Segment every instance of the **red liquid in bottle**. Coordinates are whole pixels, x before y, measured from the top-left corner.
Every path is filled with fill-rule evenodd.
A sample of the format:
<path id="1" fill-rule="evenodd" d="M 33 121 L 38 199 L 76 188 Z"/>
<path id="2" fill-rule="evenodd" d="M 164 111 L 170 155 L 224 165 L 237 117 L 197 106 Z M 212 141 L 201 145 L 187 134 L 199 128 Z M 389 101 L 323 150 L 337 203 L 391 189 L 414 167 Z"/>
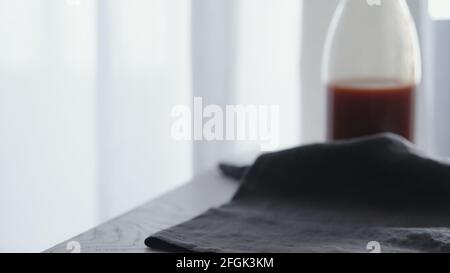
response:
<path id="1" fill-rule="evenodd" d="M 413 142 L 415 98 L 416 85 L 409 85 L 403 84 L 393 81 L 350 81 L 332 84 L 328 86 L 328 111 L 328 136 L 330 140 L 335 140 L 351 138 L 386 132 L 391 132 L 402 136 Z"/>

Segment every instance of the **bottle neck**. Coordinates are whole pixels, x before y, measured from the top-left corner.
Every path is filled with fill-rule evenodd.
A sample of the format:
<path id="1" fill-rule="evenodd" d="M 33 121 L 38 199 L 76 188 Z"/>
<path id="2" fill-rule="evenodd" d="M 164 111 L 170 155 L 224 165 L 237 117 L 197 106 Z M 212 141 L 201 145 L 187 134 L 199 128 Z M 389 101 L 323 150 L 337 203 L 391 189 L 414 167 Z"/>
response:
<path id="1" fill-rule="evenodd" d="M 381 11 L 396 10 L 397 12 L 403 10 L 409 10 L 406 0 L 342 0 L 341 5 L 346 9 L 356 9 L 360 10 L 365 9 L 365 10 L 370 9 L 376 9 L 376 11 Z"/>
<path id="2" fill-rule="evenodd" d="M 356 17 L 360 18 L 361 22 L 370 22 L 383 24 L 382 22 L 386 20 L 386 18 L 401 18 L 401 20 L 412 21 L 412 17 L 406 0 L 342 0 L 338 9 L 338 14 L 341 14 L 343 16 L 349 16 Z"/>

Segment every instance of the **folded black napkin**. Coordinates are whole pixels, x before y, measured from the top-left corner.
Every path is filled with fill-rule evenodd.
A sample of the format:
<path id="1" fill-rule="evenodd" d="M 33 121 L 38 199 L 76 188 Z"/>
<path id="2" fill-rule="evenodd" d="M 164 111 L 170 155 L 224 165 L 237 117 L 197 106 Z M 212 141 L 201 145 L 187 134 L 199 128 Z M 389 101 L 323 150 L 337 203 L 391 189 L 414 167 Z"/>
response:
<path id="1" fill-rule="evenodd" d="M 384 252 L 450 252 L 450 163 L 425 157 L 403 138 L 389 133 L 358 139 L 306 146 L 260 156 L 251 167 L 234 168 L 230 166 L 222 166 L 223 172 L 236 178 L 242 177 L 242 185 L 231 201 L 223 206 L 212 209 L 189 221 L 150 236 L 145 242 L 147 246 L 160 249 L 177 247 L 186 251 L 211 252 L 367 252 L 368 243 L 376 241 Z"/>

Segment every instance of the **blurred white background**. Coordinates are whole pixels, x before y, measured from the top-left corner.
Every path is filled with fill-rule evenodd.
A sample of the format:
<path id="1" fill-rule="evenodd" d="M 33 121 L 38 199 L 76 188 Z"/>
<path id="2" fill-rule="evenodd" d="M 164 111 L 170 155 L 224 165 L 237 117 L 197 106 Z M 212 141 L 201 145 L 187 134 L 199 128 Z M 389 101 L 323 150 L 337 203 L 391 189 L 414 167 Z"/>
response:
<path id="1" fill-rule="evenodd" d="M 323 42 L 337 0 L 23 0 L 0 0 L 0 252 L 11 251 L 27 252 L 41 251 L 188 181 L 194 174 L 215 166 L 218 160 L 257 149 L 257 143 L 194 143 L 173 141 L 170 135 L 172 107 L 178 104 L 192 104 L 192 96 L 202 96 L 206 102 L 222 105 L 233 103 L 277 104 L 281 106 L 281 148 L 324 139 L 325 99 L 320 80 L 320 68 Z M 450 9 L 446 0 L 409 0 L 422 40 L 425 79 L 420 95 L 418 136 L 420 145 L 429 152 L 450 156 L 450 83 L 448 75 L 450 68 Z"/>

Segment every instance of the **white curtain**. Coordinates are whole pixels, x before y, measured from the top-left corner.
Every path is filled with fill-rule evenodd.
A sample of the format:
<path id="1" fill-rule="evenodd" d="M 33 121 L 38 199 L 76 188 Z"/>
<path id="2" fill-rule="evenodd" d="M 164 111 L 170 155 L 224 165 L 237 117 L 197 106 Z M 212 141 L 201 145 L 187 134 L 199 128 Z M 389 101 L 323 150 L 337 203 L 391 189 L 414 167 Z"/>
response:
<path id="1" fill-rule="evenodd" d="M 193 0 L 192 16 L 193 28 L 193 95 L 202 97 L 206 104 L 217 104 L 223 106 L 227 104 L 280 105 L 279 148 L 288 147 L 300 143 L 300 98 L 300 79 L 301 1 L 295 0 Z M 260 143 L 256 141 L 240 142 L 194 142 L 194 171 L 200 172 L 213 167 L 220 160 L 241 157 L 251 158 L 258 153 Z"/>
<path id="2" fill-rule="evenodd" d="M 448 73 L 450 66 L 449 50 L 450 46 L 450 6 L 448 0 L 407 0 L 412 13 L 415 19 L 420 38 L 423 64 L 423 80 L 418 92 L 417 109 L 417 120 L 416 133 L 418 145 L 423 149 L 439 156 L 450 156 L 450 123 L 447 119 L 450 115 L 450 84 Z M 302 79 L 301 83 L 302 95 L 302 139 L 304 143 L 325 140 L 325 92 L 321 91 L 323 87 L 320 78 L 322 53 L 324 41 L 331 18 L 335 8 L 339 2 L 338 0 L 317 0 L 311 1 L 305 0 L 303 5 L 302 30 Z"/>
<path id="3" fill-rule="evenodd" d="M 423 31 L 423 41 L 426 59 L 425 69 L 428 73 L 426 77 L 425 87 L 429 96 L 428 103 L 428 120 L 429 124 L 427 128 L 431 133 L 429 143 L 429 147 L 432 152 L 440 156 L 450 157 L 450 124 L 449 120 L 450 114 L 450 49 L 450 1 L 442 0 L 430 0 L 422 2 L 423 10 L 429 9 L 429 14 L 426 14 L 422 25 Z"/>
<path id="4" fill-rule="evenodd" d="M 10 0 L 0 0 L 0 222 L 0 251 L 40 251 L 49 245 L 88 228 L 97 221 L 96 188 L 96 118 L 95 64 L 95 4 L 89 0 L 76 7 L 67 5 L 65 1 Z"/>
<path id="5" fill-rule="evenodd" d="M 217 161 L 232 155 L 257 150 L 257 143 L 231 143 L 177 142 L 171 138 L 171 108 L 178 104 L 191 104 L 194 96 L 201 96 L 206 104 L 278 104 L 282 107 L 281 148 L 299 143 L 299 86 L 300 0 L 271 1 L 199 0 L 0 0 L 0 220 L 0 251 L 40 251 L 138 205 L 189 180 L 193 174 L 215 167 Z"/>

